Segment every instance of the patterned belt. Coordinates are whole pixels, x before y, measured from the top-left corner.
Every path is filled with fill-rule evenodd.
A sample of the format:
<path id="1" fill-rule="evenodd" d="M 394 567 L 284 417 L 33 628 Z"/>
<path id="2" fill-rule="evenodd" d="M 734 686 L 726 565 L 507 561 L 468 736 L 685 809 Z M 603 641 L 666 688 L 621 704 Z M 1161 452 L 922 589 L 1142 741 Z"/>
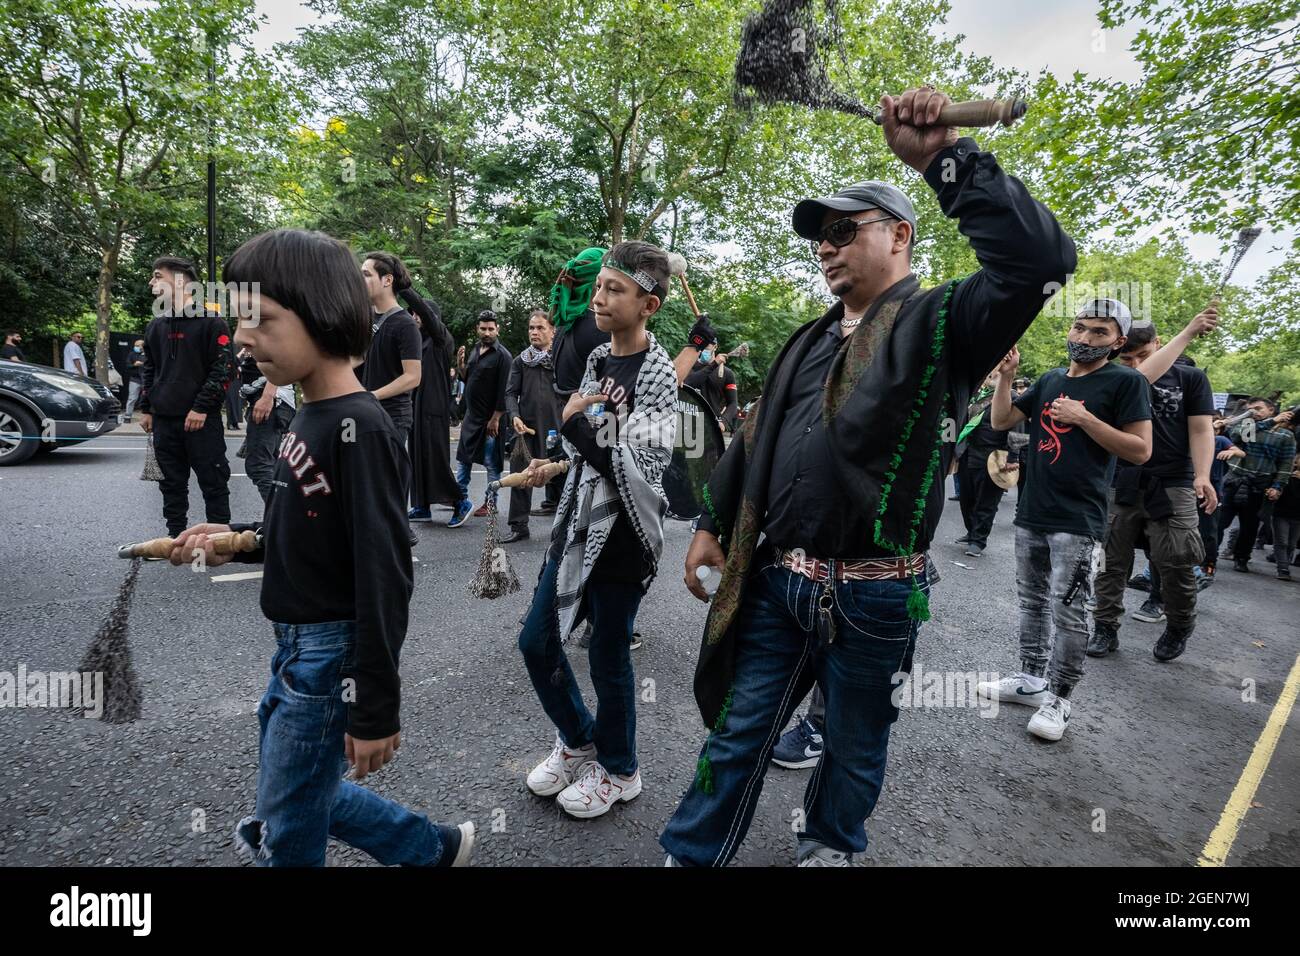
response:
<path id="1" fill-rule="evenodd" d="M 813 581 L 825 581 L 830 578 L 832 567 L 836 581 L 906 579 L 922 572 L 925 567 L 925 553 L 918 553 L 906 557 L 871 559 L 836 559 L 829 561 L 808 557 L 799 552 L 782 550 L 778 555 L 778 564 Z"/>

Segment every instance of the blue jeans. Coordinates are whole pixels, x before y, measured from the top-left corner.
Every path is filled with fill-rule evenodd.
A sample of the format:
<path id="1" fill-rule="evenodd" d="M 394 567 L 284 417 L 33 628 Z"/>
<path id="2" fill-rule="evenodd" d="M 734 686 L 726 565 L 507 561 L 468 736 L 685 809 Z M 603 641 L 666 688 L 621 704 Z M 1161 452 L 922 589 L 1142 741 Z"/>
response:
<path id="1" fill-rule="evenodd" d="M 569 749 L 595 743 L 598 761 L 612 774 L 631 775 L 637 768 L 635 740 L 635 680 L 630 651 L 634 622 L 643 593 L 637 584 L 596 579 L 589 582 L 584 601 L 592 626 L 589 654 L 590 673 L 599 704 L 595 718 L 588 711 L 560 640 L 556 601 L 557 562 L 549 557 L 544 565 L 518 641 L 531 680 L 543 708 Z"/>
<path id="2" fill-rule="evenodd" d="M 484 443 L 483 456 L 489 482 L 501 480 L 501 469 L 495 464 L 497 457 L 495 452 L 497 437 L 487 436 Z M 460 489 L 462 501 L 469 500 L 469 486 L 471 478 L 472 463 L 461 462 L 457 460 L 456 480 Z M 496 492 L 490 492 L 485 495 L 485 502 L 489 500 L 496 501 Z"/>
<path id="3" fill-rule="evenodd" d="M 255 815 L 239 822 L 235 842 L 251 852 L 256 863 L 263 866 L 323 866 L 330 836 L 361 849 L 385 865 L 436 865 L 443 855 L 445 828 L 342 777 L 347 768 L 344 741 L 348 709 L 341 676 L 354 659 L 355 625 L 352 621 L 306 625 L 274 624 L 278 645 L 267 690 L 259 706 L 260 754 Z"/>
<path id="4" fill-rule="evenodd" d="M 825 586 L 770 562 L 752 574 L 738 615 L 732 702 L 722 731 L 712 735 L 705 747 L 713 769 L 714 793 L 706 794 L 693 783 L 659 839 L 664 849 L 683 865 L 723 866 L 733 858 L 751 823 L 774 745 L 799 702 L 816 681 L 825 697 L 824 753 L 805 790 L 800 847 L 819 844 L 848 853 L 862 852 L 868 846 L 864 822 L 873 810 L 883 784 L 890 728 L 899 715 L 892 695 L 911 668 L 919 623 L 908 618 L 906 603 L 911 586 L 907 580 L 853 581 L 835 583 L 832 615 L 837 633 L 827 642 L 817 605 Z M 930 590 L 922 572 L 921 589 Z"/>

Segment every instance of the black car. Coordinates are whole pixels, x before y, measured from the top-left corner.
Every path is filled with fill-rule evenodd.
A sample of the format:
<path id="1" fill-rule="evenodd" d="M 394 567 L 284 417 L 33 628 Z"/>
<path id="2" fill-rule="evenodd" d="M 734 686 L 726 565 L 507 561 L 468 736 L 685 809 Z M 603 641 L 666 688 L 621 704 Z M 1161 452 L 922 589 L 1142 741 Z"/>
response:
<path id="1" fill-rule="evenodd" d="M 77 444 L 112 431 L 120 424 L 121 405 L 115 394 L 97 380 L 45 366 L 5 360 L 0 362 L 0 466 L 19 464 L 38 452 L 51 451 L 63 445 Z"/>

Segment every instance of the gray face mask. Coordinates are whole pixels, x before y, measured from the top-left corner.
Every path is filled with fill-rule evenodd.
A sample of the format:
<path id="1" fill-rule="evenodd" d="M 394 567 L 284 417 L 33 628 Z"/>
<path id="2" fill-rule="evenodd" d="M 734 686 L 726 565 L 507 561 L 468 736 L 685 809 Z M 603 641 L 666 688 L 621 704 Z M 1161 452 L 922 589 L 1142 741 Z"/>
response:
<path id="1" fill-rule="evenodd" d="M 1085 365 L 1094 363 L 1108 357 L 1113 349 L 1113 346 L 1092 346 L 1067 340 L 1067 349 L 1069 357 L 1072 361 Z"/>

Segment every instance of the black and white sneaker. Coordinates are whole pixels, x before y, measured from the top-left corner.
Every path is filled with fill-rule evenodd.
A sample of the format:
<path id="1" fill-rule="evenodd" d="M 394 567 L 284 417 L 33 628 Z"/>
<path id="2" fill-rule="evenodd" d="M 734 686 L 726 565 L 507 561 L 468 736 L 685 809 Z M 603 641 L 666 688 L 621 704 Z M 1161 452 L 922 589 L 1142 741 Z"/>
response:
<path id="1" fill-rule="evenodd" d="M 1052 695 L 1050 701 L 1042 705 L 1031 718 L 1027 726 L 1028 732 L 1048 741 L 1059 741 L 1065 733 L 1070 718 L 1071 706 L 1070 700 Z"/>
<path id="2" fill-rule="evenodd" d="M 772 762 L 780 766 L 791 769 L 804 769 L 816 766 L 824 751 L 824 744 L 820 722 L 806 716 L 781 737 L 772 753 Z"/>
<path id="3" fill-rule="evenodd" d="M 1166 620 L 1163 604 L 1148 598 L 1139 609 L 1131 613 L 1131 617 L 1136 620 L 1147 623 L 1160 623 Z"/>
<path id="4" fill-rule="evenodd" d="M 981 682 L 977 684 L 977 695 L 985 699 L 1031 706 L 1040 707 L 1051 700 L 1053 695 L 1049 692 L 1046 678 L 1017 673 L 995 681 Z"/>

